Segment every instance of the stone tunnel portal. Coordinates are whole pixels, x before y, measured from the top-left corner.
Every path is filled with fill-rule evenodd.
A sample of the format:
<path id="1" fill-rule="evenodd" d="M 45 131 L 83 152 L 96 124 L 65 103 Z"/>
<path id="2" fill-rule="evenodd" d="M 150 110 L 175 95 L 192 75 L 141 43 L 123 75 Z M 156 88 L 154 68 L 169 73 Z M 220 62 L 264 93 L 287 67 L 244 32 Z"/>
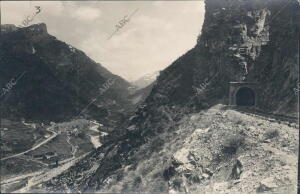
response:
<path id="1" fill-rule="evenodd" d="M 256 106 L 257 98 L 257 90 L 256 83 L 244 82 L 230 82 L 229 93 L 229 105 L 240 106 Z"/>

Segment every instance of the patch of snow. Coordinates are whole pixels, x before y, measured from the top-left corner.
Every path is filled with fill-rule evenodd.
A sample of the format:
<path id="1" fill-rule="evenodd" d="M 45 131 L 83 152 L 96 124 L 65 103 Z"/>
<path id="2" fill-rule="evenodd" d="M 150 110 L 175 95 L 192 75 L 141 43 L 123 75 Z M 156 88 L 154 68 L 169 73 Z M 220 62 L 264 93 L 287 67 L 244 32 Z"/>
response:
<path id="1" fill-rule="evenodd" d="M 33 46 L 32 48 L 32 54 L 35 54 L 36 52 L 35 48 Z"/>
<path id="2" fill-rule="evenodd" d="M 72 53 L 75 53 L 76 52 L 75 48 L 74 48 L 70 45 L 69 44 L 69 48 Z"/>
<path id="3" fill-rule="evenodd" d="M 94 136 L 90 135 L 91 141 L 91 142 L 94 146 L 94 148 L 97 148 L 101 146 L 102 145 L 99 140 L 99 136 Z"/>
<path id="4" fill-rule="evenodd" d="M 100 132 L 96 129 L 98 129 L 98 125 L 94 125 L 89 128 L 89 129 L 96 132 Z"/>
<path id="5" fill-rule="evenodd" d="M 98 130 L 98 128 L 104 126 L 96 121 L 92 120 L 91 122 L 90 120 L 90 128 L 89 129 L 96 132 L 100 132 Z"/>
<path id="6" fill-rule="evenodd" d="M 90 122 L 96 125 L 99 125 L 101 127 L 104 125 L 102 124 L 101 124 L 94 120 L 91 120 Z"/>
<path id="7" fill-rule="evenodd" d="M 31 126 L 31 124 L 27 123 L 24 121 L 22 121 L 23 124 L 27 126 Z"/>
<path id="8" fill-rule="evenodd" d="M 101 132 L 101 137 L 106 136 L 109 134 L 105 132 Z"/>

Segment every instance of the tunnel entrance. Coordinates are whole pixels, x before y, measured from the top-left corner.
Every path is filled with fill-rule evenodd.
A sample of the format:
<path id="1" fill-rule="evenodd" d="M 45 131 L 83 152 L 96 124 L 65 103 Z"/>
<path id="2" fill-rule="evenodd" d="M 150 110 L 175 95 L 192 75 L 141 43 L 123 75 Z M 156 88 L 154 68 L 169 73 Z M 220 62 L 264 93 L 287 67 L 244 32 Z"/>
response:
<path id="1" fill-rule="evenodd" d="M 245 88 L 240 88 L 236 94 L 236 105 L 241 106 L 254 106 L 255 104 L 255 94 L 253 90 L 249 88 L 243 87 Z"/>
<path id="2" fill-rule="evenodd" d="M 257 83 L 251 82 L 229 82 L 229 105 L 238 106 L 255 106 L 257 105 L 258 95 L 258 90 Z"/>

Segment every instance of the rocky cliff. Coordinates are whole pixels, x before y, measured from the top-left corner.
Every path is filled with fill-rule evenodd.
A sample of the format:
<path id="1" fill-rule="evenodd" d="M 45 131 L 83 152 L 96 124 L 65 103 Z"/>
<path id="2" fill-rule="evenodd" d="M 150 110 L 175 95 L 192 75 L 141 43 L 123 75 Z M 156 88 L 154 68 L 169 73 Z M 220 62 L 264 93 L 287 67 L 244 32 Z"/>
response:
<path id="1" fill-rule="evenodd" d="M 206 0 L 206 12 L 202 32 L 195 47 L 178 59 L 160 74 L 149 96 L 130 119 L 123 124 L 118 133 L 112 133 L 108 141 L 101 147 L 74 166 L 67 172 L 44 184 L 51 191 L 72 190 L 76 191 L 157 192 L 201 192 L 211 185 L 210 180 L 215 184 L 212 189 L 217 192 L 236 192 L 247 193 L 260 192 L 275 189 L 284 193 L 293 191 L 295 185 L 297 142 L 295 126 L 286 123 L 282 124 L 275 123 L 272 127 L 281 130 L 278 137 L 277 132 L 267 132 L 268 126 L 275 121 L 264 118 L 259 123 L 257 118 L 249 117 L 214 104 L 228 104 L 228 92 L 229 82 L 240 81 L 257 83 L 259 96 L 258 107 L 264 111 L 292 115 L 297 114 L 297 97 L 293 90 L 297 83 L 298 70 L 297 63 L 299 55 L 298 45 L 299 39 L 299 17 L 300 9 L 298 1 L 269 0 L 265 1 L 253 0 L 244 1 L 236 0 Z M 294 178 L 284 176 L 284 169 L 279 166 L 284 166 Z M 288 154 L 292 155 L 291 162 L 283 161 Z M 263 141 L 268 144 L 272 141 L 271 145 L 262 145 Z M 260 170 L 251 171 L 252 166 Z M 201 85 L 201 93 L 196 90 Z M 268 161 L 265 157 L 271 157 Z"/>
<path id="2" fill-rule="evenodd" d="M 70 119 L 83 116 L 91 117 L 106 122 L 111 122 L 106 117 L 111 115 L 127 106 L 132 105 L 129 101 L 123 98 L 129 95 L 128 88 L 130 84 L 118 76 L 111 73 L 100 64 L 87 57 L 83 52 L 59 40 L 47 33 L 47 28 L 45 24 L 38 24 L 23 28 L 19 28 L 12 25 L 1 25 L 0 60 L 0 69 L 1 105 L 2 117 L 11 119 L 22 118 L 33 120 L 39 120 L 56 121 Z M 115 115 L 116 119 L 121 117 L 122 111 Z"/>

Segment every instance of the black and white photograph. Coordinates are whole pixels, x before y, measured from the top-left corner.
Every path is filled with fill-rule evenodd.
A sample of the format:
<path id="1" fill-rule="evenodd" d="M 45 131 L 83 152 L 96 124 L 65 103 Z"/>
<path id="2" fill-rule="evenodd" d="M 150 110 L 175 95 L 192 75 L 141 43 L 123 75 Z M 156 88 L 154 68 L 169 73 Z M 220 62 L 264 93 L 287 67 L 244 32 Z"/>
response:
<path id="1" fill-rule="evenodd" d="M 300 0 L 140 0 L 77 0 L 69 1 L 55 0 L 43 1 L 0 0 L 0 193 L 59 193 L 150 194 L 300 194 L 299 155 L 299 76 Z"/>

